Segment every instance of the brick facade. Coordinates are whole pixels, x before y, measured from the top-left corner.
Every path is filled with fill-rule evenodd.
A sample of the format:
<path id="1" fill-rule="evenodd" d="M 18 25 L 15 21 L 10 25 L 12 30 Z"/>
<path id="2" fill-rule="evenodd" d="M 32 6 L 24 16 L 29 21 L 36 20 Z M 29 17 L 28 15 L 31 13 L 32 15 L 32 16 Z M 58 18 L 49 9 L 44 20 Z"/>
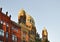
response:
<path id="1" fill-rule="evenodd" d="M 20 42 L 21 40 L 21 27 L 19 26 L 20 25 L 15 22 L 11 20 L 11 16 L 12 15 L 8 16 L 8 12 L 6 12 L 6 14 L 2 12 L 2 8 L 0 8 L 0 42 Z"/>

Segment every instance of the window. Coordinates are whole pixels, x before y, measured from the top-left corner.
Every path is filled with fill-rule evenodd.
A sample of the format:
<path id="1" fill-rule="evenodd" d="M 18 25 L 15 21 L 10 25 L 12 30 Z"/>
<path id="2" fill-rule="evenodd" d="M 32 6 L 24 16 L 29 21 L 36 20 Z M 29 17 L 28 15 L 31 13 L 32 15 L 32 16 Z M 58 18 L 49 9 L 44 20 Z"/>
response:
<path id="1" fill-rule="evenodd" d="M 14 27 L 12 27 L 12 30 L 16 30 L 14 31 L 18 32 L 18 29 Z"/>
<path id="2" fill-rule="evenodd" d="M 0 40 L 0 42 L 4 42 L 2 41 Z"/>
<path id="3" fill-rule="evenodd" d="M 29 31 L 29 35 L 30 34 L 34 35 L 35 34 L 34 31 L 30 30 L 32 31 Z"/>
<path id="4" fill-rule="evenodd" d="M 4 36 L 4 32 L 1 28 L 0 31 L 0 36 Z"/>
<path id="5" fill-rule="evenodd" d="M 23 37 L 26 37 L 26 35 L 27 34 L 23 33 Z"/>
<path id="6" fill-rule="evenodd" d="M 31 28 L 31 26 L 26 25 L 26 27 Z"/>
<path id="7" fill-rule="evenodd" d="M 26 37 L 26 31 L 23 31 L 23 33 L 22 38 L 25 39 Z"/>
<path id="8" fill-rule="evenodd" d="M 23 37 L 26 37 L 26 31 L 23 31 Z"/>
<path id="9" fill-rule="evenodd" d="M 12 40 L 14 40 L 14 35 L 12 35 Z"/>
<path id="10" fill-rule="evenodd" d="M 3 24 L 3 21 L 0 21 L 1 24 Z"/>
<path id="11" fill-rule="evenodd" d="M 22 16 L 20 16 L 19 24 L 20 23 L 25 23 L 26 21 L 26 19 Z"/>
<path id="12" fill-rule="evenodd" d="M 7 22 L 6 24 L 7 28 L 9 26 Z"/>
<path id="13" fill-rule="evenodd" d="M 34 34 L 34 31 L 31 31 L 32 34 Z"/>
<path id="14" fill-rule="evenodd" d="M 8 38 L 8 32 L 6 32 L 6 38 Z"/>
<path id="15" fill-rule="evenodd" d="M 31 18 L 30 21 L 31 22 L 32 22 Z"/>
<path id="16" fill-rule="evenodd" d="M 12 35 L 12 40 L 16 42 L 17 42 L 17 37 L 14 35 Z"/>
<path id="17" fill-rule="evenodd" d="M 0 27 L 1 29 L 3 25 L 0 23 Z"/>

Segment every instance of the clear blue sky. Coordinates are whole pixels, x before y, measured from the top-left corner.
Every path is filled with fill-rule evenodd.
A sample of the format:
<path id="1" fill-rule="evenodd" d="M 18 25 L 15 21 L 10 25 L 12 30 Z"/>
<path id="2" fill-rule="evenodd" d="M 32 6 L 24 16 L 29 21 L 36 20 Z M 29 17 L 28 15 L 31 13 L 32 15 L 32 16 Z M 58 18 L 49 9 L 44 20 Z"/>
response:
<path id="1" fill-rule="evenodd" d="M 29 12 L 29 16 L 30 15 L 34 18 L 37 31 L 40 35 L 41 38 L 41 32 L 44 26 L 46 26 L 46 27 L 48 31 L 48 37 L 50 41 L 51 42 L 60 42 L 60 0 L 0 0 L 0 7 L 4 8 L 3 9 L 4 14 L 7 10 L 9 12 L 9 16 L 11 13 L 12 17 L 11 19 L 15 21 L 16 22 L 17 22 L 18 12 L 22 7 L 28 14 Z"/>

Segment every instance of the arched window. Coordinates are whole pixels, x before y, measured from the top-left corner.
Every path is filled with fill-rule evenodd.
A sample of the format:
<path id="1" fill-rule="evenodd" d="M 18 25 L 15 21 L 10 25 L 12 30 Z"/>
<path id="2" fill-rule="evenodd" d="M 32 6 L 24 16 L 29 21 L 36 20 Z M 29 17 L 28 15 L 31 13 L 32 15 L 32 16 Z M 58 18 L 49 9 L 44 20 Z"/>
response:
<path id="1" fill-rule="evenodd" d="M 8 23 L 6 23 L 6 26 L 9 27 Z"/>
<path id="2" fill-rule="evenodd" d="M 15 42 L 17 42 L 17 36 L 13 34 L 12 35 L 12 40 Z"/>
<path id="3" fill-rule="evenodd" d="M 8 32 L 6 32 L 6 38 L 8 38 Z"/>

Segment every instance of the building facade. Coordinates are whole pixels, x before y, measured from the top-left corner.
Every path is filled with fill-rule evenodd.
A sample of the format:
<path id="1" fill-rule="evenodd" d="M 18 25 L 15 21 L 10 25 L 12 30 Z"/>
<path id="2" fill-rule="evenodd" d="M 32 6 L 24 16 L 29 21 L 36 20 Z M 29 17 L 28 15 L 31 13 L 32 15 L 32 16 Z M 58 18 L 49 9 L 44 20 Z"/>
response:
<path id="1" fill-rule="evenodd" d="M 12 15 L 8 16 L 8 12 L 6 12 L 6 14 L 2 12 L 2 8 L 0 8 L 0 42 L 21 42 L 21 27 L 19 26 L 20 25 L 15 22 L 11 20 L 11 16 Z"/>
<path id="2" fill-rule="evenodd" d="M 33 19 L 29 14 L 28 16 L 24 10 L 21 10 L 18 15 L 18 23 L 15 22 L 11 20 L 11 16 L 12 15 L 8 16 L 8 12 L 6 12 L 6 14 L 2 12 L 2 8 L 0 8 L 0 42 L 35 42 L 36 36 L 36 30 L 35 23 Z"/>
<path id="3" fill-rule="evenodd" d="M 36 30 L 35 23 L 32 17 L 29 15 L 28 15 L 23 9 L 19 11 L 18 18 L 18 24 L 20 24 L 21 28 L 21 42 L 35 42 L 36 34 Z"/>
<path id="4" fill-rule="evenodd" d="M 19 11 L 18 18 L 18 23 L 17 23 L 12 20 L 11 21 L 11 16 L 12 15 L 8 16 L 8 12 L 4 13 L 2 12 L 2 8 L 0 8 L 0 42 L 49 42 L 48 39 L 48 33 L 46 28 L 44 26 L 44 29 L 42 31 L 42 38 L 40 38 L 38 33 L 36 33 L 36 29 L 34 19 L 29 15 L 24 11 L 26 10 L 23 10 L 23 9 Z"/>

